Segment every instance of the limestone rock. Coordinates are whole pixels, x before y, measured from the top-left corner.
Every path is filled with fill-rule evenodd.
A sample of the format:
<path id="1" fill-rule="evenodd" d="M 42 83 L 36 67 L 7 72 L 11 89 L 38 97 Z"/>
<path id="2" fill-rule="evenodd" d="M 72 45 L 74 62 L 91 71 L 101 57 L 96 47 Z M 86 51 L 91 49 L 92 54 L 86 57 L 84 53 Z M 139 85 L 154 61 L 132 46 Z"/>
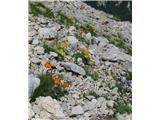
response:
<path id="1" fill-rule="evenodd" d="M 90 41 L 91 41 L 92 38 L 91 33 L 87 33 L 86 35 L 86 39 Z"/>
<path id="2" fill-rule="evenodd" d="M 34 91 L 40 84 L 40 79 L 36 77 L 32 74 L 28 76 L 30 77 L 28 78 L 29 82 L 27 83 L 29 83 L 28 88 L 29 86 L 28 95 L 30 98 L 31 96 Z"/>
<path id="3" fill-rule="evenodd" d="M 105 52 L 103 54 L 102 59 L 105 60 L 118 61 L 116 60 L 127 61 L 131 62 L 132 61 L 132 57 L 129 55 L 122 52 L 121 52 L 119 48 L 112 45 L 111 45 L 107 47 Z"/>
<path id="4" fill-rule="evenodd" d="M 30 61 L 36 64 L 41 62 L 42 61 L 38 58 L 34 57 L 30 59 Z"/>
<path id="5" fill-rule="evenodd" d="M 34 38 L 32 44 L 35 45 L 39 44 L 39 42 L 38 38 Z"/>
<path id="6" fill-rule="evenodd" d="M 85 113 L 84 112 L 83 108 L 79 105 L 78 106 L 72 107 L 71 115 L 72 114 L 73 115 L 77 115 Z"/>
<path id="7" fill-rule="evenodd" d="M 73 50 L 77 49 L 78 45 L 78 40 L 73 36 L 67 36 L 66 39 L 68 40 L 70 47 L 71 50 Z"/>
<path id="8" fill-rule="evenodd" d="M 40 28 L 38 32 L 39 33 L 39 37 L 42 39 L 47 39 L 54 38 L 55 37 L 55 33 L 54 33 L 53 29 L 49 28 Z"/>
<path id="9" fill-rule="evenodd" d="M 54 52 L 50 52 L 50 55 L 54 56 L 52 57 L 57 57 L 58 55 L 58 54 Z"/>
<path id="10" fill-rule="evenodd" d="M 62 64 L 65 68 L 66 69 L 73 72 L 77 73 L 81 75 L 86 75 L 86 74 L 85 70 L 81 67 L 73 63 L 67 62 L 62 62 Z"/>
<path id="11" fill-rule="evenodd" d="M 33 107 L 32 105 L 34 113 L 38 114 L 40 115 L 40 119 L 47 119 L 51 118 L 56 119 L 64 119 L 65 117 L 64 113 L 62 111 L 58 101 L 54 99 L 53 99 L 49 96 L 47 97 L 42 97 L 36 98 L 36 102 L 35 100 Z"/>
<path id="12" fill-rule="evenodd" d="M 38 46 L 34 49 L 37 51 L 37 54 L 44 54 L 44 49 L 45 48 Z"/>

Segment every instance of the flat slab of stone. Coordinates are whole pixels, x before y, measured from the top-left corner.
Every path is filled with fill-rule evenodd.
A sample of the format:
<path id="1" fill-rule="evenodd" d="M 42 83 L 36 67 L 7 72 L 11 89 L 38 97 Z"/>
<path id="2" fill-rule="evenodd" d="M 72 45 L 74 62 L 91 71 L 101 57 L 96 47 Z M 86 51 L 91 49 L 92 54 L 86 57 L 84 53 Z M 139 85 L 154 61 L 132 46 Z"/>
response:
<path id="1" fill-rule="evenodd" d="M 85 70 L 81 67 L 73 63 L 67 62 L 62 62 L 61 65 L 62 63 L 62 67 L 63 65 L 65 69 L 79 74 L 82 75 L 86 75 L 86 74 Z"/>

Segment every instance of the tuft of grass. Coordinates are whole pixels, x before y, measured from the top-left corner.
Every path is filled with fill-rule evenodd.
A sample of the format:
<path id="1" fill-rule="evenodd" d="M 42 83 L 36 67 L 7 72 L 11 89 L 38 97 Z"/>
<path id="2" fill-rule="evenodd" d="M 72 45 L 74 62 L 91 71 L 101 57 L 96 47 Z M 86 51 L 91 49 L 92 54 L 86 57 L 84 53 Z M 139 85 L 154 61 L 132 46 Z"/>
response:
<path id="1" fill-rule="evenodd" d="M 94 72 L 90 74 L 91 78 L 96 81 L 98 80 L 99 76 L 97 72 L 93 71 Z"/>
<path id="2" fill-rule="evenodd" d="M 119 92 L 123 94 L 125 93 L 123 86 L 121 83 L 116 83 L 116 87 L 117 87 Z"/>
<path id="3" fill-rule="evenodd" d="M 90 35 L 96 36 L 96 33 L 92 26 L 88 24 L 86 25 L 79 24 L 81 25 L 75 27 L 78 29 L 80 29 L 80 28 L 85 30 L 86 33 L 90 32 L 92 34 Z"/>
<path id="4" fill-rule="evenodd" d="M 112 44 L 116 46 L 125 50 L 127 54 L 131 55 L 132 57 L 132 49 L 127 47 L 126 46 L 125 42 L 121 39 L 120 40 L 119 33 L 115 33 L 109 36 L 107 36 L 103 34 L 103 36 L 107 38 L 110 44 Z"/>
<path id="5" fill-rule="evenodd" d="M 29 2 L 29 13 L 34 15 L 35 16 L 43 15 L 44 16 L 50 19 L 55 17 L 54 16 L 54 15 L 51 10 L 46 7 L 41 3 L 39 2 L 35 2 L 33 3 Z"/>
<path id="6" fill-rule="evenodd" d="M 132 56 L 132 49 L 130 48 L 126 48 L 127 54 L 128 54 Z"/>
<path id="7" fill-rule="evenodd" d="M 50 76 L 41 75 L 39 76 L 40 80 L 40 86 L 36 88 L 32 96 L 31 97 L 31 101 L 30 99 L 31 102 L 35 101 L 36 98 L 40 96 L 51 96 L 51 93 L 50 93 L 48 88 L 52 79 L 52 77 Z"/>
<path id="8" fill-rule="evenodd" d="M 34 102 L 35 101 L 37 97 L 42 96 L 50 96 L 55 99 L 59 99 L 57 100 L 61 99 L 59 98 L 67 94 L 68 92 L 60 87 L 60 86 L 57 85 L 52 82 L 52 76 L 50 75 L 41 75 L 39 76 L 40 80 L 40 84 L 39 87 L 36 88 L 32 96 L 31 95 L 31 99 L 30 102 Z"/>
<path id="9" fill-rule="evenodd" d="M 121 114 L 128 113 L 128 114 L 132 112 L 132 108 L 131 108 L 124 102 L 119 102 L 119 103 L 115 105 L 115 113 L 120 113 Z"/>
<path id="10" fill-rule="evenodd" d="M 85 43 L 88 45 L 90 44 L 89 41 L 86 40 L 82 37 L 76 33 L 75 36 L 80 42 Z"/>
<path id="11" fill-rule="evenodd" d="M 46 53 L 53 52 L 57 53 L 58 55 L 58 59 L 60 60 L 64 60 L 64 54 L 62 54 L 62 52 L 55 48 L 51 47 L 47 46 L 49 45 L 44 44 L 43 47 L 44 48 Z"/>
<path id="12" fill-rule="evenodd" d="M 128 80 L 132 80 L 132 72 L 129 72 L 128 70 L 126 79 Z"/>
<path id="13" fill-rule="evenodd" d="M 88 24 L 85 28 L 86 31 L 89 32 L 94 36 L 96 35 L 96 33 L 92 26 L 91 26 Z"/>
<path id="14" fill-rule="evenodd" d="M 75 57 L 75 61 L 77 64 L 77 59 L 80 58 L 82 58 L 83 62 L 85 65 L 89 65 L 89 59 L 86 58 L 82 53 L 78 52 L 74 54 L 73 57 Z"/>
<path id="15" fill-rule="evenodd" d="M 115 15 L 116 16 L 110 17 L 110 18 L 117 21 L 121 21 L 121 18 L 120 17 Z"/>
<path id="16" fill-rule="evenodd" d="M 121 39 L 117 37 L 111 37 L 108 39 L 110 44 L 114 44 L 116 46 L 120 48 L 126 49 L 125 44 L 125 42 Z"/>
<path id="17" fill-rule="evenodd" d="M 95 81 L 96 81 L 100 78 L 99 77 L 98 73 L 91 68 L 91 66 L 85 66 L 85 68 L 84 68 L 86 72 L 87 76 L 89 76 Z"/>
<path id="18" fill-rule="evenodd" d="M 87 94 L 93 96 L 96 98 L 100 97 L 98 96 L 100 95 L 97 95 L 95 91 L 91 91 Z"/>
<path id="19" fill-rule="evenodd" d="M 61 22 L 65 24 L 66 26 L 70 26 L 74 25 L 74 21 L 70 18 L 64 14 L 60 11 L 59 11 L 57 16 Z"/>

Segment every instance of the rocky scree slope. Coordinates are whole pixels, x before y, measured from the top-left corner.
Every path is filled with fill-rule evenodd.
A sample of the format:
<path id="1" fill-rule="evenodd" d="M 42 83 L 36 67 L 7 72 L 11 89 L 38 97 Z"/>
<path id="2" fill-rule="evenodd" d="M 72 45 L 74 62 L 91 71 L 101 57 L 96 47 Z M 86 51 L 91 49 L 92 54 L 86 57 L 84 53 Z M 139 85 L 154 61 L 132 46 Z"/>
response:
<path id="1" fill-rule="evenodd" d="M 107 14 L 101 11 L 99 11 L 89 6 L 82 2 L 29 2 L 29 40 L 28 38 L 29 51 L 29 120 L 45 119 L 50 120 L 97 120 L 101 119 L 110 120 L 114 119 L 123 120 L 131 120 L 132 93 L 131 89 L 132 85 L 132 61 L 131 52 L 132 48 L 131 31 L 131 23 L 129 22 L 115 21 Z"/>

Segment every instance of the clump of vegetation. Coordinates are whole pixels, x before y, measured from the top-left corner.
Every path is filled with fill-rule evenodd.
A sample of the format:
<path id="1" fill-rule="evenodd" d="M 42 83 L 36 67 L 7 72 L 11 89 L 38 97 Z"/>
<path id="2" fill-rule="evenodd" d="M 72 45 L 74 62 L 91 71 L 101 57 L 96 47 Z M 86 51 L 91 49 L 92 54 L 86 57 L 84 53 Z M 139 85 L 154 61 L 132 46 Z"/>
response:
<path id="1" fill-rule="evenodd" d="M 84 30 L 85 28 L 86 32 L 90 32 L 94 37 L 96 34 L 96 33 L 92 26 L 88 24 L 85 26 L 84 25 Z"/>
<path id="2" fill-rule="evenodd" d="M 114 109 L 115 107 L 115 113 L 120 113 L 121 114 L 128 113 L 128 114 L 132 112 L 131 106 L 130 108 L 125 102 L 117 102 L 119 103 L 115 104 Z"/>
<path id="3" fill-rule="evenodd" d="M 46 53 L 53 52 L 54 52 L 58 54 L 58 58 L 59 60 L 63 60 L 65 56 L 65 54 L 63 50 L 57 49 L 53 47 L 47 46 L 49 45 L 44 44 L 43 47 L 44 48 Z"/>
<path id="4" fill-rule="evenodd" d="M 44 6 L 42 3 L 38 2 L 33 2 L 35 3 L 29 2 L 29 13 L 35 15 L 33 16 L 37 16 L 42 15 L 50 19 L 55 17 L 54 16 L 54 15 L 51 10 Z"/>
<path id="5" fill-rule="evenodd" d="M 123 89 L 123 84 L 121 82 L 117 82 L 116 84 L 116 88 L 117 87 L 119 92 L 125 94 L 124 87 Z"/>
<path id="6" fill-rule="evenodd" d="M 51 96 L 53 98 L 58 99 L 63 96 L 67 94 L 68 93 L 66 89 L 63 89 L 65 88 L 61 86 L 58 80 L 58 78 L 53 79 L 51 75 L 41 75 L 39 76 L 40 80 L 40 86 L 36 88 L 32 96 L 31 95 L 31 100 L 30 100 L 31 102 L 35 101 L 36 98 L 40 96 Z M 56 82 L 53 81 L 57 80 L 56 81 Z M 64 84 L 66 84 L 65 82 Z"/>
<path id="7" fill-rule="evenodd" d="M 125 43 L 121 38 L 120 40 L 119 33 L 114 33 L 116 34 L 111 34 L 113 35 L 108 38 L 110 39 L 108 39 L 110 44 L 113 44 L 118 47 L 125 49 Z"/>
<path id="8" fill-rule="evenodd" d="M 35 101 L 36 98 L 40 96 L 51 96 L 51 92 L 49 92 L 48 86 L 49 86 L 52 79 L 51 76 L 40 75 L 39 77 L 40 79 L 40 83 L 39 87 L 36 88 L 32 96 L 31 97 L 31 102 Z"/>
<path id="9" fill-rule="evenodd" d="M 94 81 L 97 81 L 99 78 L 99 76 L 97 72 L 93 70 L 91 70 L 93 69 L 88 66 L 87 66 L 83 69 L 85 69 L 87 75 L 91 77 Z"/>
<path id="10" fill-rule="evenodd" d="M 64 14 L 60 11 L 59 11 L 57 16 L 60 21 L 67 26 L 71 26 L 75 24 L 75 21 Z"/>
<path id="11" fill-rule="evenodd" d="M 96 36 L 96 33 L 94 29 L 91 25 L 87 24 L 88 25 L 77 24 L 79 25 L 75 25 L 77 29 L 83 29 L 86 33 L 90 32 L 92 34 L 90 35 Z"/>
<path id="12" fill-rule="evenodd" d="M 90 91 L 88 94 L 88 95 L 93 96 L 96 98 L 101 97 L 98 95 L 97 94 L 95 91 Z"/>
<path id="13" fill-rule="evenodd" d="M 96 63 L 92 60 L 91 60 L 89 52 L 84 48 L 79 48 L 80 51 L 75 53 L 73 56 L 74 58 L 75 56 L 75 62 L 78 63 L 77 59 L 78 61 L 78 58 L 82 58 L 83 63 L 86 65 L 93 65 Z"/>
<path id="14" fill-rule="evenodd" d="M 66 89 L 66 88 L 70 87 L 70 83 L 68 82 L 62 81 L 63 77 L 62 75 L 57 76 L 53 77 L 52 74 L 54 73 L 46 74 L 48 73 L 40 75 L 39 76 L 40 80 L 40 84 L 39 87 L 36 88 L 31 97 L 31 101 L 30 99 L 31 102 L 35 101 L 36 98 L 40 96 L 51 96 L 53 98 L 58 99 L 63 96 L 67 94 L 68 93 Z M 48 69 L 46 70 L 50 69 L 52 72 L 52 69 L 54 69 L 52 65 L 53 64 L 51 64 L 47 62 L 47 63 L 44 64 L 45 69 Z"/>
<path id="15" fill-rule="evenodd" d="M 128 80 L 132 80 L 132 72 L 129 72 L 128 70 L 126 79 Z"/>
<path id="16" fill-rule="evenodd" d="M 89 41 L 86 40 L 82 37 L 76 33 L 75 36 L 80 42 L 85 43 L 88 45 L 90 44 Z"/>
<path id="17" fill-rule="evenodd" d="M 121 18 L 119 16 L 113 15 L 115 16 L 109 17 L 109 18 L 116 21 L 121 21 Z"/>
<path id="18" fill-rule="evenodd" d="M 98 73 L 94 71 L 93 72 L 89 74 L 93 80 L 97 81 L 99 77 Z"/>
<path id="19" fill-rule="evenodd" d="M 75 62 L 78 63 L 77 60 L 78 58 L 82 58 L 82 60 L 85 65 L 89 65 L 89 59 L 86 58 L 82 53 L 78 52 L 74 54 L 73 57 L 75 57 Z"/>
<path id="20" fill-rule="evenodd" d="M 132 49 L 130 48 L 126 48 L 127 54 L 128 54 L 132 56 Z"/>
<path id="21" fill-rule="evenodd" d="M 127 45 L 125 44 L 124 40 L 120 39 L 120 36 L 118 32 L 116 33 L 115 33 L 111 35 L 108 36 L 104 35 L 103 36 L 107 38 L 110 44 L 112 44 L 116 46 L 125 50 L 127 54 L 132 55 L 132 49 L 131 49 L 125 46 Z"/>

